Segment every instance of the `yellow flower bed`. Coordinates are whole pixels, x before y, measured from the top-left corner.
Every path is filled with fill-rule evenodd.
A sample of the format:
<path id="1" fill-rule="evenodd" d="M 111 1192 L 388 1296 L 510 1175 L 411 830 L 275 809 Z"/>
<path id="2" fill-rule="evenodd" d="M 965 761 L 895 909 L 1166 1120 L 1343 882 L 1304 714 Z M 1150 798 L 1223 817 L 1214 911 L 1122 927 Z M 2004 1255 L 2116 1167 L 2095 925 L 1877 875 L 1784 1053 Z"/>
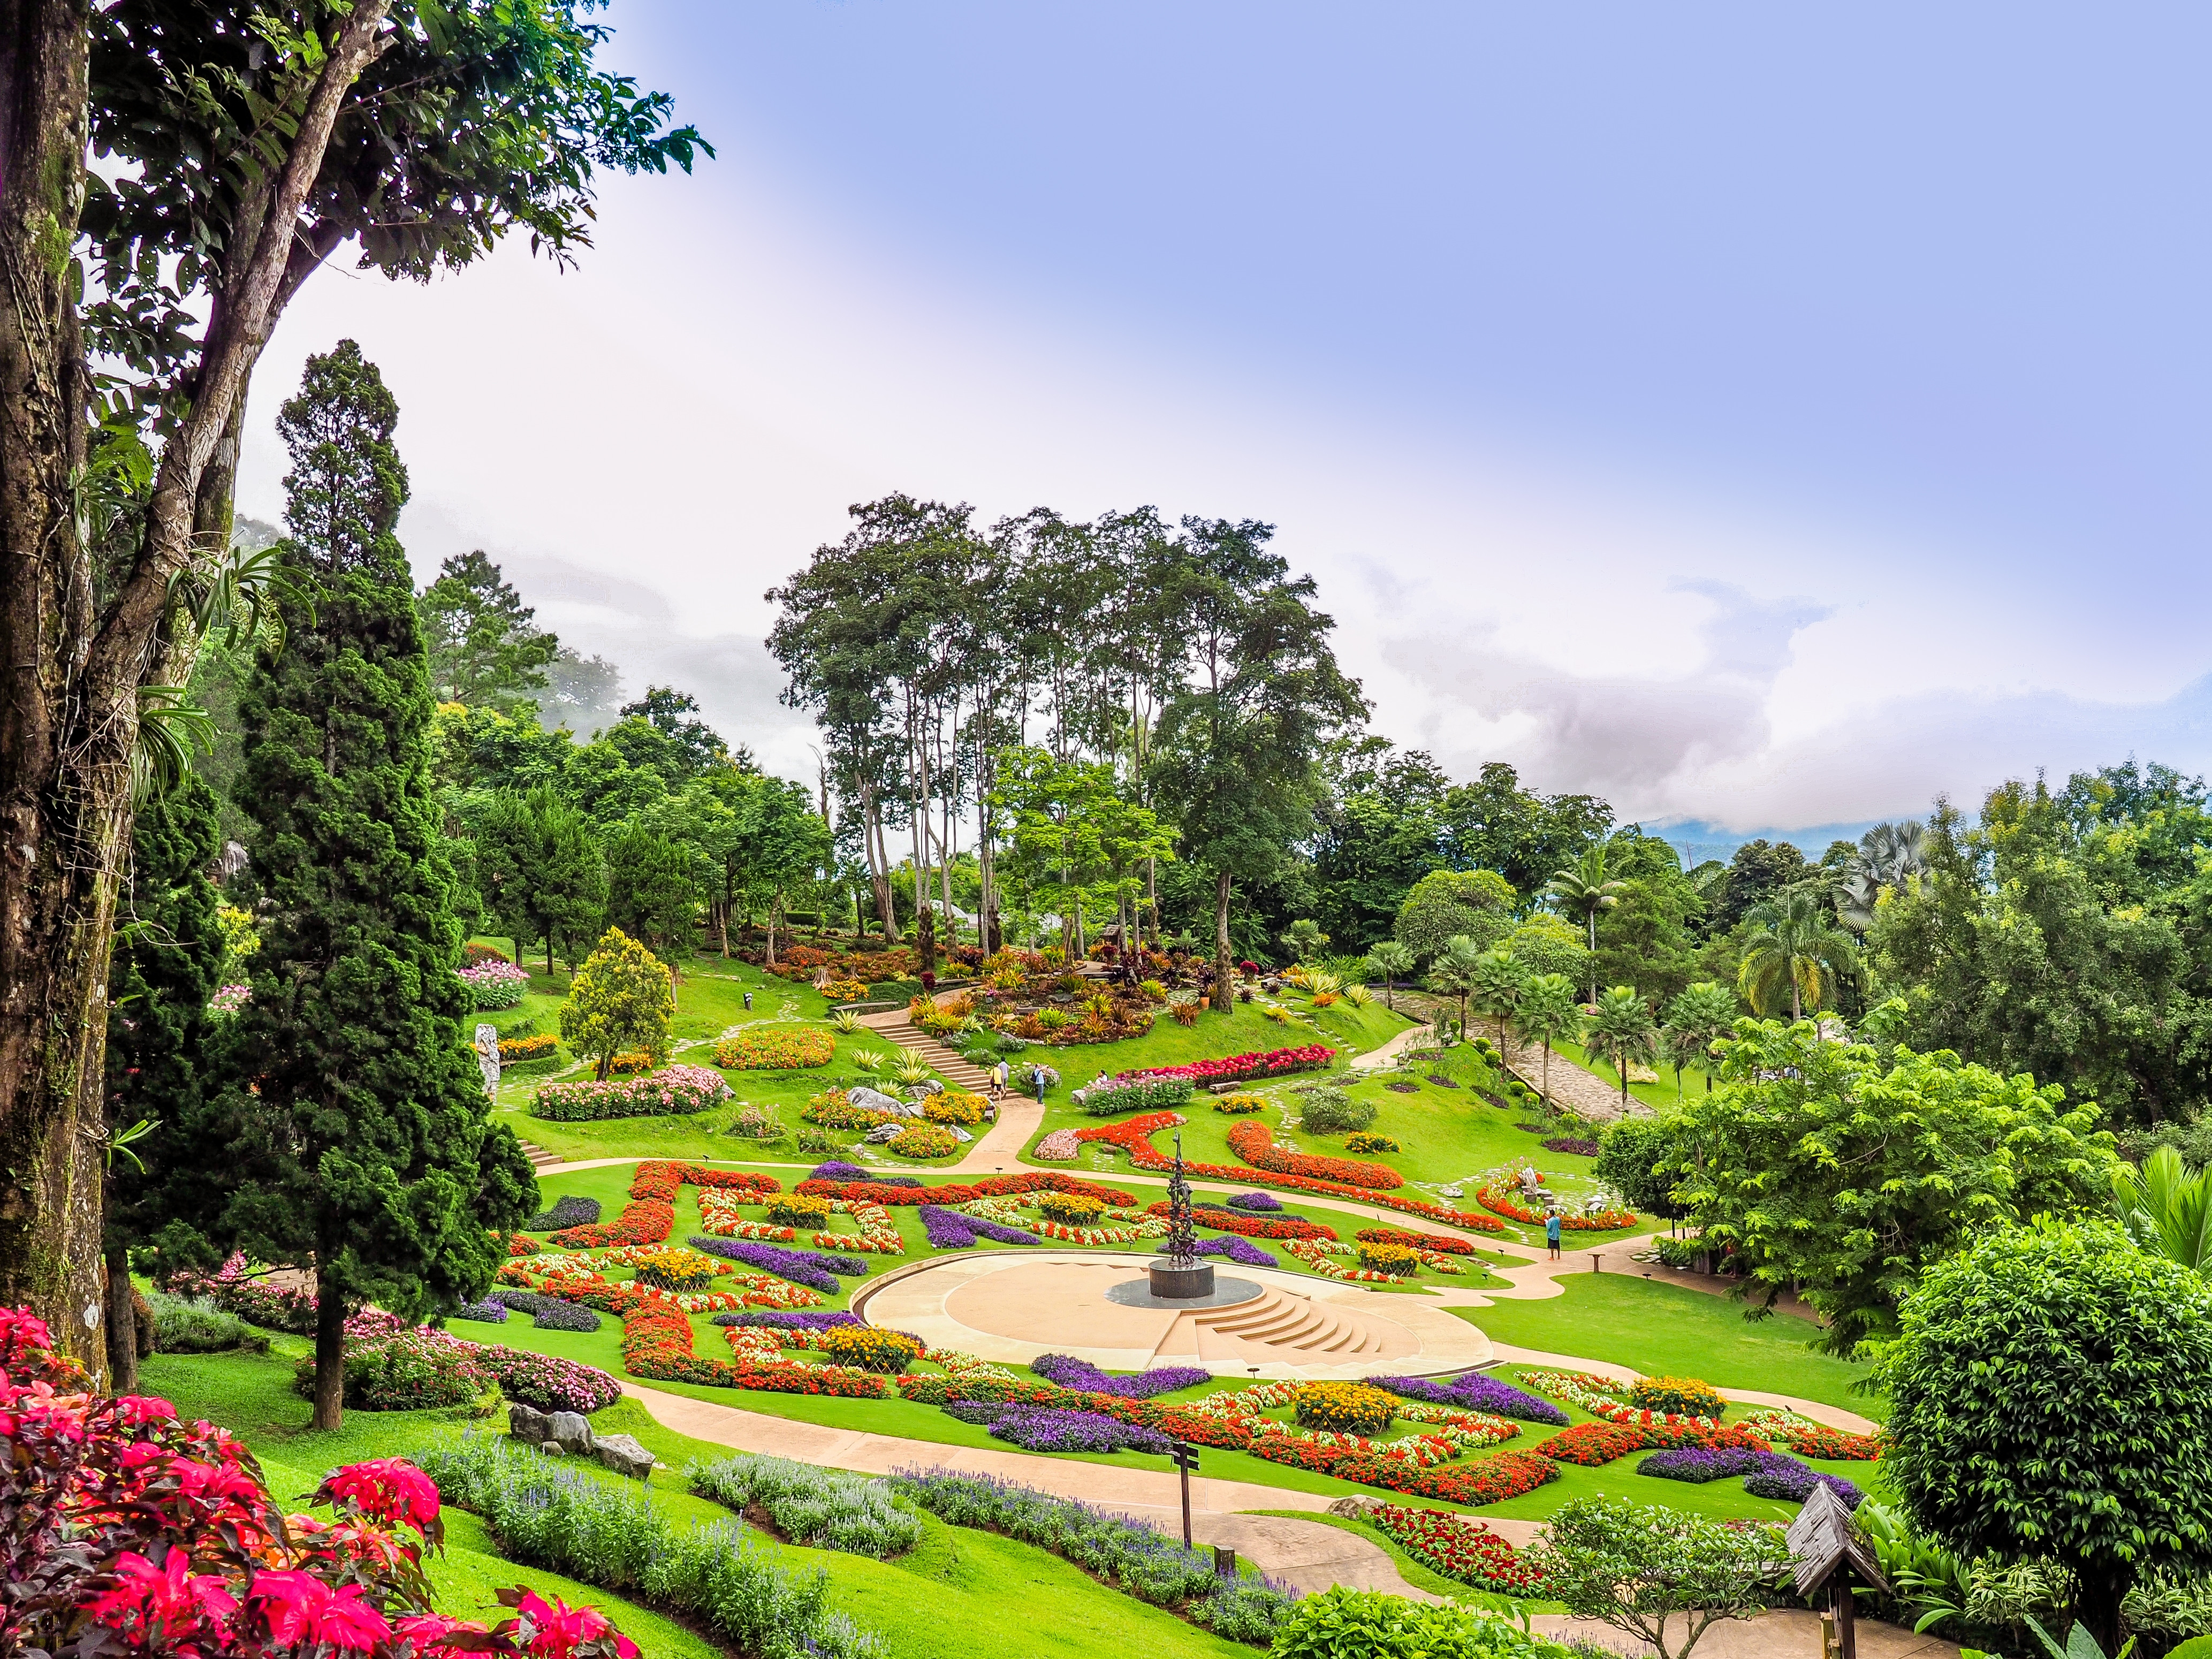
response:
<path id="1" fill-rule="evenodd" d="M 988 1103 L 983 1096 L 962 1091 L 946 1091 L 930 1097 L 925 1106 L 925 1116 L 932 1122 L 955 1124 L 969 1127 L 980 1124 L 988 1113 Z"/>
<path id="2" fill-rule="evenodd" d="M 1295 1401 L 1296 1419 L 1302 1426 L 1334 1432 L 1373 1436 L 1387 1430 L 1397 1412 L 1398 1401 L 1387 1392 L 1368 1385 L 1346 1382 L 1324 1382 L 1299 1384 Z"/>
<path id="3" fill-rule="evenodd" d="M 1361 1243 L 1358 1247 L 1358 1257 L 1363 1267 L 1371 1271 L 1410 1278 L 1416 1273 L 1420 1262 L 1420 1253 L 1411 1248 L 1383 1243 Z"/>
<path id="4" fill-rule="evenodd" d="M 820 1332 L 815 1342 L 831 1363 L 889 1375 L 902 1375 L 922 1351 L 920 1343 L 899 1333 L 864 1326 L 840 1326 Z"/>
<path id="5" fill-rule="evenodd" d="M 1087 1226 L 1097 1221 L 1106 1207 L 1102 1200 L 1085 1194 L 1046 1190 L 1037 1195 L 1037 1207 L 1044 1217 L 1073 1226 Z"/>
<path id="6" fill-rule="evenodd" d="M 793 1193 L 775 1195 L 768 1200 L 767 1218 L 778 1224 L 805 1229 L 818 1228 L 826 1222 L 831 1212 L 829 1200 L 813 1194 Z"/>

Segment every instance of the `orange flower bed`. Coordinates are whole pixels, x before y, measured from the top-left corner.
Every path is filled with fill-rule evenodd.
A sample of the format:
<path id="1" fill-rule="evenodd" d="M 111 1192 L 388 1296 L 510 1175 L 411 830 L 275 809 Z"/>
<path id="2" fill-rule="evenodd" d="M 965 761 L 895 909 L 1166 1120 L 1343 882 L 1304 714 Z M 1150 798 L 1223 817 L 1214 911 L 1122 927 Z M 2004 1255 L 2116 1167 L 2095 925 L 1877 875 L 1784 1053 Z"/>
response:
<path id="1" fill-rule="evenodd" d="M 1231 1149 L 1248 1163 L 1266 1170 L 1340 1182 L 1364 1188 L 1390 1190 L 1404 1185 L 1404 1177 L 1389 1165 L 1286 1152 L 1273 1146 L 1271 1131 L 1261 1122 L 1248 1121 L 1231 1125 L 1226 1138 Z"/>

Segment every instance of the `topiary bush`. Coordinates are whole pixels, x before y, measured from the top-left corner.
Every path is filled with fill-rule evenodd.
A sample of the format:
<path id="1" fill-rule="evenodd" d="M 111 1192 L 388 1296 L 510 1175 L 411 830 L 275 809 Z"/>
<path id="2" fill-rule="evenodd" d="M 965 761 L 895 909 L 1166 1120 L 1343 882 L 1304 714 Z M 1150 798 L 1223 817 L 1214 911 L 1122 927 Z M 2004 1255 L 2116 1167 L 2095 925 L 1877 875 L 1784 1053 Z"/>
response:
<path id="1" fill-rule="evenodd" d="M 1322 1382 L 1302 1384 L 1294 1402 L 1297 1420 L 1301 1425 L 1334 1432 L 1374 1436 L 1387 1430 L 1396 1414 L 1396 1401 L 1393 1395 L 1379 1389 L 1360 1383 L 1344 1382 Z"/>
<path id="2" fill-rule="evenodd" d="M 1629 1391 L 1629 1403 L 1640 1409 L 1673 1414 L 1721 1419 L 1728 1404 L 1717 1389 L 1700 1379 L 1673 1376 L 1650 1376 L 1637 1382 Z"/>

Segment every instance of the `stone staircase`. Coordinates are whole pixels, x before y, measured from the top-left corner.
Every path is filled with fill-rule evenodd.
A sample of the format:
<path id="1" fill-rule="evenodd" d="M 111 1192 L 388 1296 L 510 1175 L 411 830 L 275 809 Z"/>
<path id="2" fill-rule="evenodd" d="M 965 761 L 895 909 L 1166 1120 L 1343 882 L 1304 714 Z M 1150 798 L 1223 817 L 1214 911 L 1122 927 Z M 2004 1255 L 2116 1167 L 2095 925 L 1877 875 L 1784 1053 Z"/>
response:
<path id="1" fill-rule="evenodd" d="M 1201 1364 L 1267 1364 L 1344 1362 L 1411 1356 L 1419 1346 L 1405 1328 L 1389 1321 L 1366 1321 L 1354 1312 L 1270 1287 L 1258 1298 L 1224 1307 L 1186 1310 L 1177 1315 L 1158 1343 L 1153 1363 L 1161 1363 L 1164 1357 L 1196 1355 Z"/>
<path id="2" fill-rule="evenodd" d="M 559 1154 L 523 1139 L 519 1143 L 521 1150 L 531 1163 L 533 1170 L 541 1171 L 568 1161 L 564 1155 Z"/>
<path id="3" fill-rule="evenodd" d="M 955 1051 L 914 1025 L 905 1012 L 898 1012 L 861 1016 L 861 1024 L 887 1042 L 915 1054 L 957 1090 L 980 1094 L 988 1093 L 990 1079 L 988 1072 L 965 1060 Z"/>

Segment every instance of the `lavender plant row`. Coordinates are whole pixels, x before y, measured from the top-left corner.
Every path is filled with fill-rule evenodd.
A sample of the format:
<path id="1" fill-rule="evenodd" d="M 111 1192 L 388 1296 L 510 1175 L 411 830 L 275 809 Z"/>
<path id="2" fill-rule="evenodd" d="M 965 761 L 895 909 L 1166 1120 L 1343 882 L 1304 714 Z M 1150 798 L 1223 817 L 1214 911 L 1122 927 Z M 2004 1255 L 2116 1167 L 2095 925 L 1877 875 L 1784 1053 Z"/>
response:
<path id="1" fill-rule="evenodd" d="M 596 1332 L 600 1327 L 601 1316 L 595 1310 L 566 1300 L 526 1291 L 495 1288 L 486 1298 L 511 1310 L 530 1315 L 538 1328 L 584 1333 Z"/>
<path id="2" fill-rule="evenodd" d="M 1284 1207 L 1279 1199 L 1267 1193 L 1255 1191 L 1231 1195 L 1224 1202 L 1228 1206 L 1244 1211 L 1256 1212 L 1278 1212 Z"/>
<path id="3" fill-rule="evenodd" d="M 923 1205 L 917 1207 L 917 1215 L 924 1225 L 927 1242 L 935 1249 L 972 1249 L 979 1237 L 1006 1244 L 1035 1245 L 1041 1242 L 1036 1234 L 932 1205 Z"/>
<path id="4" fill-rule="evenodd" d="M 712 1322 L 720 1327 L 758 1327 L 780 1329 L 823 1330 L 844 1326 L 857 1326 L 866 1322 L 848 1310 L 769 1311 L 747 1310 L 714 1315 Z"/>
<path id="5" fill-rule="evenodd" d="M 1048 1353 L 1032 1359 L 1029 1370 L 1057 1385 L 1072 1389 L 1110 1395 L 1127 1399 L 1146 1399 L 1163 1394 L 1213 1382 L 1212 1373 L 1202 1368 L 1182 1366 L 1157 1368 L 1129 1376 L 1114 1376 L 1087 1362 L 1071 1356 Z"/>
<path id="6" fill-rule="evenodd" d="M 1427 1379 L 1403 1376 L 1379 1376 L 1368 1379 L 1370 1383 L 1405 1399 L 1553 1425 L 1565 1425 L 1568 1420 L 1566 1414 L 1551 1403 L 1492 1376 L 1476 1372 L 1452 1378 L 1446 1386 Z"/>
<path id="7" fill-rule="evenodd" d="M 1785 1454 L 1739 1449 L 1684 1447 L 1652 1453 L 1638 1463 L 1638 1474 L 1699 1484 L 1743 1475 L 1745 1491 L 1752 1495 L 1802 1504 L 1818 1484 L 1831 1486 L 1849 1510 L 1855 1510 L 1864 1495 L 1855 1484 L 1842 1477 L 1815 1469 Z"/>
<path id="8" fill-rule="evenodd" d="M 1245 1266 L 1271 1267 L 1279 1266 L 1279 1260 L 1276 1255 L 1260 1248 L 1239 1235 L 1229 1234 L 1200 1240 L 1196 1243 L 1194 1253 L 1199 1255 L 1225 1255 L 1234 1261 Z"/>
<path id="9" fill-rule="evenodd" d="M 748 1265 L 795 1283 L 836 1295 L 843 1288 L 836 1275 L 857 1276 L 866 1273 L 866 1264 L 855 1257 L 786 1249 L 760 1243 L 701 1235 L 688 1240 L 693 1248 Z"/>

